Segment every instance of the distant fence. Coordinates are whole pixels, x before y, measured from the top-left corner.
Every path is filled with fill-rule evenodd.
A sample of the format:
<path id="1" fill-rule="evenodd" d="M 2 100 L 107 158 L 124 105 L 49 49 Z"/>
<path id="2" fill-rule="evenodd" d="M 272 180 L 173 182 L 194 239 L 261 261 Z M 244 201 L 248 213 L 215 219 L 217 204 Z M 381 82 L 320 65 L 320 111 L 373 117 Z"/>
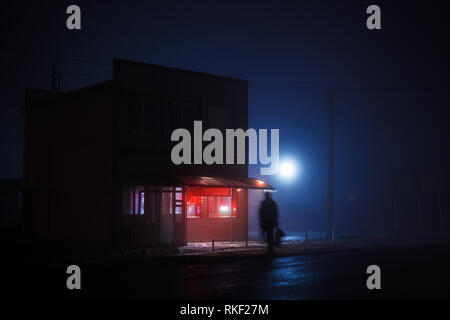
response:
<path id="1" fill-rule="evenodd" d="M 449 209 L 450 207 L 449 176 L 444 174 L 422 174 L 420 175 L 398 176 L 392 178 L 393 192 L 394 225 L 396 230 L 401 231 L 409 231 L 414 230 L 421 231 L 429 231 L 446 230 L 449 226 Z"/>

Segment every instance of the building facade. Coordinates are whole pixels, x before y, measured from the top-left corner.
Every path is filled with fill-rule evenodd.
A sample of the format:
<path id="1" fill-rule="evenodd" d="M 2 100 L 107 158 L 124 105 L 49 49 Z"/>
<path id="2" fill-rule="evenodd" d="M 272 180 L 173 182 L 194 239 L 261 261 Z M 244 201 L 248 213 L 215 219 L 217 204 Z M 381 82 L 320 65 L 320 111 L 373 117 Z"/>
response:
<path id="1" fill-rule="evenodd" d="M 24 182 L 28 191 L 24 195 L 24 219 L 28 232 L 34 237 L 119 247 L 146 247 L 156 245 L 182 245 L 194 241 L 229 240 L 245 240 L 247 236 L 248 212 L 248 189 L 271 189 L 264 181 L 247 178 L 247 165 L 205 165 L 173 165 L 170 156 L 174 143 L 169 140 L 173 129 L 185 128 L 192 132 L 194 120 L 202 120 L 203 130 L 210 129 L 242 128 L 246 130 L 248 126 L 248 81 L 136 62 L 114 59 L 112 80 L 46 99 L 27 99 L 24 110 L 25 124 L 24 159 Z"/>

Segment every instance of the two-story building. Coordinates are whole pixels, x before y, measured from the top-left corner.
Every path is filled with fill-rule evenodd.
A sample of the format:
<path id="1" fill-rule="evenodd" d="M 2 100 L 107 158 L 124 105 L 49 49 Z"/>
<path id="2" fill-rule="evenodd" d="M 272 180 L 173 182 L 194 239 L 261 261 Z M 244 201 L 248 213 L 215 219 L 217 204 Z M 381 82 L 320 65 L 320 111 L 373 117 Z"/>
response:
<path id="1" fill-rule="evenodd" d="M 246 130 L 248 126 L 248 83 L 243 80 L 129 61 L 114 59 L 113 79 L 66 93 L 35 101 L 28 96 L 25 107 L 24 181 L 28 191 L 24 195 L 24 221 L 30 234 L 39 238 L 120 247 L 146 247 L 163 244 L 182 245 L 194 241 L 229 240 L 245 240 L 248 235 L 248 189 L 272 189 L 264 181 L 247 178 L 248 168 L 246 164 L 233 165 L 173 164 L 170 155 L 174 143 L 170 139 L 172 131 L 177 128 L 185 128 L 192 131 L 194 120 L 201 120 L 205 128 L 241 128 Z"/>

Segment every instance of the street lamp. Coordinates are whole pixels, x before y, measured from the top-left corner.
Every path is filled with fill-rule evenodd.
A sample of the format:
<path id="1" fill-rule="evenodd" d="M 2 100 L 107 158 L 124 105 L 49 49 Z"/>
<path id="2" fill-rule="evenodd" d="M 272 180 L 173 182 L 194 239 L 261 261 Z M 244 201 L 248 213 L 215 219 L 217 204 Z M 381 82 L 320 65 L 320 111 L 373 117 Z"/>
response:
<path id="1" fill-rule="evenodd" d="M 296 174 L 297 170 L 296 166 L 294 162 L 290 160 L 286 160 L 282 162 L 280 168 L 280 174 L 283 178 L 291 180 L 290 179 Z"/>
<path id="2" fill-rule="evenodd" d="M 280 167 L 280 171 L 279 171 L 281 178 L 287 180 L 289 187 L 289 191 L 291 188 L 291 183 L 292 179 L 296 176 L 298 169 L 297 171 L 297 166 L 295 162 L 290 159 L 286 159 L 281 162 Z"/>

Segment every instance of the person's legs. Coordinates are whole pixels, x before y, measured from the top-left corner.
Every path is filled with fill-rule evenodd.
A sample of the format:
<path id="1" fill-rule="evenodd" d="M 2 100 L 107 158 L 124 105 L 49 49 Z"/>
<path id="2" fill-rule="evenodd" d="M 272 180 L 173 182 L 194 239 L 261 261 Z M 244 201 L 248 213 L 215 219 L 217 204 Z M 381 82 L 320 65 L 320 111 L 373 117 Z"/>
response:
<path id="1" fill-rule="evenodd" d="M 278 247 L 279 246 L 281 245 L 281 238 L 283 235 L 283 231 L 280 230 L 282 229 L 276 228 L 275 235 L 274 245 Z"/>
<path id="2" fill-rule="evenodd" d="M 274 236 L 273 228 L 269 228 L 266 230 L 266 234 L 268 246 L 268 252 L 269 254 L 273 254 Z"/>
<path id="3" fill-rule="evenodd" d="M 263 240 L 264 241 L 268 241 L 266 240 L 267 238 L 265 229 L 261 229 L 261 236 Z"/>

